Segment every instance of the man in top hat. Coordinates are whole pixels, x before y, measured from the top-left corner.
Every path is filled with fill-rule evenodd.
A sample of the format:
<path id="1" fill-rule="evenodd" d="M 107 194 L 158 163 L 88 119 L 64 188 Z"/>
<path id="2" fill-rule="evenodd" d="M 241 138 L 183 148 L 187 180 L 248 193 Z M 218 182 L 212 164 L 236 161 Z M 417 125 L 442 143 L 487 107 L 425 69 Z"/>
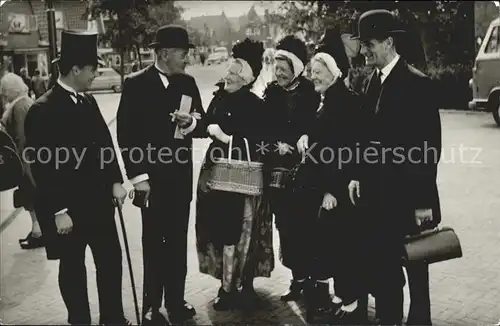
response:
<path id="1" fill-rule="evenodd" d="M 184 70 L 188 62 L 188 50 L 194 46 L 189 41 L 187 31 L 180 26 L 168 25 L 158 29 L 155 42 L 151 44 L 156 54 L 156 63 L 136 73 L 125 80 L 117 116 L 117 133 L 127 174 L 135 189 L 135 205 L 141 207 L 143 226 L 144 291 L 143 296 L 143 315 L 145 322 L 165 322 L 159 310 L 162 305 L 162 296 L 171 322 L 181 322 L 195 315 L 195 309 L 184 300 L 185 280 L 187 269 L 187 232 L 193 188 L 192 137 L 206 136 L 206 128 L 203 124 L 204 111 L 202 105 L 200 94 L 194 78 L 186 74 Z M 180 105 L 183 98 L 188 100 L 186 105 Z"/>
<path id="2" fill-rule="evenodd" d="M 25 121 L 26 147 L 37 189 L 37 213 L 42 231 L 46 240 L 47 259 L 59 259 L 59 287 L 68 312 L 68 323 L 73 324 L 91 324 L 91 317 L 88 299 L 85 253 L 88 244 L 91 248 L 96 268 L 99 299 L 100 324 L 131 324 L 125 319 L 122 304 L 122 255 L 114 217 L 114 201 L 121 205 L 126 195 L 111 136 L 94 96 L 84 93 L 97 75 L 97 34 L 73 31 L 62 31 L 61 56 L 53 61 L 58 63 L 60 76 L 55 85 L 35 102 L 28 113 Z"/>
<path id="3" fill-rule="evenodd" d="M 441 149 L 441 123 L 437 104 L 433 101 L 431 80 L 421 72 L 406 63 L 396 50 L 397 36 L 404 32 L 397 27 L 398 22 L 390 12 L 385 10 L 373 10 L 362 14 L 359 20 L 357 37 L 361 42 L 361 54 L 365 56 L 366 64 L 375 67 L 363 90 L 365 110 L 369 117 L 362 140 L 366 146 L 365 153 L 374 152 L 379 156 L 362 157 L 362 168 L 357 171 L 349 186 L 351 200 L 366 217 L 366 229 L 370 230 L 368 244 L 371 287 L 370 291 L 376 298 L 377 315 L 382 324 L 401 324 L 403 317 L 403 287 L 405 283 L 401 262 L 403 252 L 404 237 L 426 228 L 432 228 L 440 222 L 440 206 L 436 178 Z M 431 324 L 428 282 L 428 267 L 422 263 L 407 267 L 412 297 L 426 303 L 417 305 L 413 301 L 408 320 L 410 324 Z"/>

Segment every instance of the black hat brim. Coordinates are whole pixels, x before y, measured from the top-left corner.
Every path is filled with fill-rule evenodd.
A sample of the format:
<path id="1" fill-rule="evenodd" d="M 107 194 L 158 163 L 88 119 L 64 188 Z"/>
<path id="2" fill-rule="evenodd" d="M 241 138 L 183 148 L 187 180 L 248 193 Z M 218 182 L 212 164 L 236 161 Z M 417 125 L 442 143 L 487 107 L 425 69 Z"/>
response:
<path id="1" fill-rule="evenodd" d="M 161 47 L 166 48 L 179 48 L 188 49 L 195 48 L 195 46 L 193 44 L 189 43 L 186 45 L 185 46 L 171 45 L 164 44 L 160 42 L 154 42 L 150 44 L 149 43 L 149 48 L 157 48 Z"/>
<path id="2" fill-rule="evenodd" d="M 58 63 L 62 61 L 62 59 L 60 56 L 56 58 L 51 61 L 51 64 L 55 64 Z M 101 64 L 101 65 L 105 65 L 105 62 L 101 59 L 98 57 L 96 57 L 96 61 L 98 65 Z M 89 63 L 90 65 L 90 62 Z"/>
<path id="3" fill-rule="evenodd" d="M 366 37 L 362 37 L 361 35 L 357 34 L 356 35 L 352 35 L 349 39 L 356 40 L 365 40 L 370 39 L 376 37 L 375 35 L 371 35 Z M 402 34 L 407 32 L 404 30 L 392 30 L 387 32 L 386 32 L 389 37 L 392 34 Z"/>

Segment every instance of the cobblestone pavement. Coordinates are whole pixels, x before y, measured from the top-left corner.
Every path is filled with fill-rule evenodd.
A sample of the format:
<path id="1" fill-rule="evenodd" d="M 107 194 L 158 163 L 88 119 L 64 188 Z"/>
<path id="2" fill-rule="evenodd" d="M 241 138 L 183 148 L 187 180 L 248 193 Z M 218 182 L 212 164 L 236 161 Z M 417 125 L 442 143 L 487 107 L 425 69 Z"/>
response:
<path id="1" fill-rule="evenodd" d="M 442 201 L 443 225 L 454 227 L 461 240 L 464 254 L 463 258 L 437 264 L 431 266 L 431 294 L 434 325 L 495 325 L 500 319 L 500 203 L 500 128 L 495 127 L 490 114 L 442 111 L 444 149 L 439 174 L 439 185 Z M 30 217 L 23 211 L 1 234 L 1 287 L 0 318 L 6 324 L 66 324 L 66 313 L 57 285 L 58 262 L 46 261 L 44 249 L 24 251 L 19 248 L 17 239 L 25 236 L 30 227 Z M 219 285 L 217 280 L 199 273 L 195 246 L 194 217 L 191 213 L 188 249 L 188 270 L 186 299 L 196 307 L 198 313 L 194 319 L 195 324 L 245 323 L 250 324 L 304 324 L 302 304 L 279 302 L 279 294 L 287 288 L 290 276 L 290 272 L 278 262 L 270 279 L 256 279 L 255 286 L 261 298 L 261 306 L 253 313 L 233 312 L 215 312 L 211 307 Z M 124 210 L 139 300 L 142 296 L 141 224 L 139 211 L 127 201 Z M 204 105 L 208 105 L 215 80 L 214 73 L 222 74 L 222 67 L 206 67 L 192 69 L 204 98 Z M 94 322 L 98 321 L 97 298 L 94 264 L 89 250 L 87 254 L 89 290 Z M 132 293 L 125 256 L 123 285 L 125 310 L 129 319 L 135 322 Z M 97 98 L 108 121 L 112 118 L 117 106 L 119 95 L 109 94 L 98 94 Z M 194 142 L 198 148 L 206 148 L 208 141 L 201 140 Z M 274 242 L 277 255 L 279 239 L 276 232 Z M 408 294 L 406 289 L 405 313 L 408 308 Z M 113 122 L 110 129 L 114 135 L 115 130 Z M 200 170 L 198 163 L 194 171 Z"/>

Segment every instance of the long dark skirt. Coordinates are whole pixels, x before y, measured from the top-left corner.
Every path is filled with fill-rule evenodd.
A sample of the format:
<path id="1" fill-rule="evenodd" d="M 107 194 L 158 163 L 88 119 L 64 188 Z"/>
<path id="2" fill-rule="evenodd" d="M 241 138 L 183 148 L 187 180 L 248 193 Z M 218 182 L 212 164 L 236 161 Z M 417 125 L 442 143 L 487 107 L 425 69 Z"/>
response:
<path id="1" fill-rule="evenodd" d="M 269 201 L 266 196 L 246 196 L 237 194 L 214 191 L 203 192 L 198 185 L 196 208 L 196 234 L 199 269 L 201 273 L 210 275 L 221 280 L 223 276 L 223 266 L 222 261 L 224 245 L 234 244 L 236 248 L 234 260 L 236 276 L 236 283 L 240 285 L 245 277 L 269 277 L 274 269 L 274 259 L 272 225 L 272 215 L 270 209 Z"/>
<path id="2" fill-rule="evenodd" d="M 283 189 L 278 189 L 272 193 L 272 205 L 276 220 L 276 225 L 279 231 L 280 239 L 280 260 L 283 265 L 291 270 L 294 276 L 298 278 L 302 278 L 310 276 L 315 256 L 317 238 L 321 227 L 318 223 L 318 215 L 322 198 L 320 193 L 307 189 L 300 189 L 293 192 Z"/>

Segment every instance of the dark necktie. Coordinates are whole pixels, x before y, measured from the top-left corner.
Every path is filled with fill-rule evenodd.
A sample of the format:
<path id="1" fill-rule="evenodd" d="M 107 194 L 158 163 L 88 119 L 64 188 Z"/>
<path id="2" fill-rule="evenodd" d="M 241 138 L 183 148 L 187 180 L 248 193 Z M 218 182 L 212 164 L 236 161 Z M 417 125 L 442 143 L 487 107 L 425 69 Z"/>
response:
<path id="1" fill-rule="evenodd" d="M 381 73 L 377 70 L 376 70 L 371 80 L 370 85 L 368 91 L 370 101 L 375 112 L 377 112 L 378 111 L 377 106 L 381 91 Z"/>
<path id="2" fill-rule="evenodd" d="M 76 98 L 78 106 L 79 105 L 83 104 L 84 102 L 84 96 L 80 95 L 81 94 L 78 94 L 74 95 Z"/>

